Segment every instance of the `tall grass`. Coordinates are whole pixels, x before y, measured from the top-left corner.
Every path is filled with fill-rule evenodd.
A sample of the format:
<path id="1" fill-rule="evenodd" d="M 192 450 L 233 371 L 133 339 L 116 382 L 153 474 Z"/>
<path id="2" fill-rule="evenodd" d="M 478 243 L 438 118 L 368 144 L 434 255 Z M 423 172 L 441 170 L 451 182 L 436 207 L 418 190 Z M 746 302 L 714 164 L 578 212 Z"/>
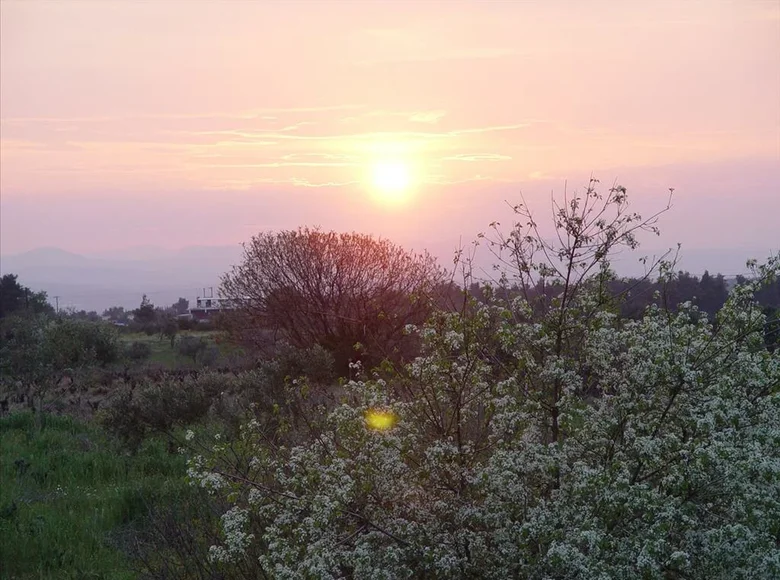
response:
<path id="1" fill-rule="evenodd" d="M 182 477 L 185 470 L 183 457 L 169 451 L 166 441 L 147 438 L 135 455 L 125 453 L 97 427 L 77 422 L 69 417 L 48 415 L 38 419 L 31 413 L 17 413 L 0 420 L 0 578 L 17 579 L 135 579 L 133 564 L 126 555 L 129 543 L 143 524 L 150 505 L 175 503 L 189 491 Z"/>

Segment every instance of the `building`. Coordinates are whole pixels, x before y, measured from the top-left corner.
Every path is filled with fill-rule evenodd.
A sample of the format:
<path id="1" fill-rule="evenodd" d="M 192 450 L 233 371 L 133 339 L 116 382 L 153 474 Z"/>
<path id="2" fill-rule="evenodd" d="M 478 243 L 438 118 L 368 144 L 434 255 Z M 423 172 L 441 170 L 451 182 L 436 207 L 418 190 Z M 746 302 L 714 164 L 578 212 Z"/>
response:
<path id="1" fill-rule="evenodd" d="M 194 307 L 190 308 L 189 315 L 192 320 L 201 321 L 206 321 L 210 320 L 217 314 L 233 310 L 235 307 L 234 301 L 224 298 L 208 297 L 197 297 Z"/>

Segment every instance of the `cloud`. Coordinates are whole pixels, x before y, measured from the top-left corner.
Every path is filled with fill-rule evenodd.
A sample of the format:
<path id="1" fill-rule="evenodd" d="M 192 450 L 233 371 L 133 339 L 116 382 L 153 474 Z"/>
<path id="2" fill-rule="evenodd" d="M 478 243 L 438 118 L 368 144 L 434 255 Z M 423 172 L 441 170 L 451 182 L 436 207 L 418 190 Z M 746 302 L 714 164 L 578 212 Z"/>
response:
<path id="1" fill-rule="evenodd" d="M 237 129 L 230 129 L 207 131 L 192 131 L 184 130 L 171 132 L 187 135 L 227 135 L 251 140 L 262 139 L 321 141 L 334 140 L 377 140 L 413 138 L 434 139 L 452 137 L 462 135 L 519 130 L 531 125 L 527 123 L 518 123 L 518 124 L 463 128 L 437 132 L 433 131 L 412 131 L 408 130 L 394 131 L 374 131 L 358 133 L 330 134 L 326 133 L 319 135 L 311 134 L 287 134 L 276 131 L 248 131 Z"/>
<path id="2" fill-rule="evenodd" d="M 512 160 L 511 156 L 498 154 L 488 153 L 486 154 L 459 154 L 442 158 L 443 161 L 464 161 L 468 162 L 483 161 L 497 161 Z"/>
<path id="3" fill-rule="evenodd" d="M 260 186 L 275 185 L 290 185 L 294 187 L 299 187 L 312 189 L 325 188 L 335 188 L 352 186 L 360 183 L 356 181 L 325 181 L 321 182 L 308 180 L 304 178 L 291 177 L 281 179 L 275 178 L 233 179 L 224 179 L 218 180 L 212 183 L 206 183 L 202 187 L 207 190 L 215 190 L 222 191 L 226 190 L 245 191 L 255 189 Z"/>
<path id="4" fill-rule="evenodd" d="M 126 115 L 98 116 L 55 117 L 0 117 L 0 125 L 10 127 L 22 127 L 34 124 L 52 125 L 57 126 L 57 130 L 65 130 L 61 125 L 67 125 L 69 130 L 79 129 L 78 124 L 98 124 L 128 121 L 139 121 L 220 120 L 228 121 L 245 120 L 277 120 L 279 115 L 302 113 L 313 113 L 356 110 L 366 109 L 365 105 L 355 104 L 346 104 L 342 105 L 334 105 L 303 107 L 273 107 L 252 109 L 229 112 L 215 112 L 184 114 L 178 113 L 160 114 L 131 113 Z M 294 130 L 294 125 L 279 130 Z M 303 121 L 295 124 L 308 124 L 312 121 Z"/>
<path id="5" fill-rule="evenodd" d="M 449 178 L 443 175 L 430 175 L 426 177 L 425 182 L 426 183 L 438 185 L 454 185 L 466 183 L 487 181 L 494 182 L 507 182 L 507 180 L 499 179 L 494 177 L 478 174 L 472 176 L 456 179 Z"/>
<path id="6" fill-rule="evenodd" d="M 437 122 L 445 116 L 445 111 L 439 110 L 435 110 L 433 111 L 424 111 L 413 113 L 409 118 L 410 121 L 414 122 L 432 124 Z"/>

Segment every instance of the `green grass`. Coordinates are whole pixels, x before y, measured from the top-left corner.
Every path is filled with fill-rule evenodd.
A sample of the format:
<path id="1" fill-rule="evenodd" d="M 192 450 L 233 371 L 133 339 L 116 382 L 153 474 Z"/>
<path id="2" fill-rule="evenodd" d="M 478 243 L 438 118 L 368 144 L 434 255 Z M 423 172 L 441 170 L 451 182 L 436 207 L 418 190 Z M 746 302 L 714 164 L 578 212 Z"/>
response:
<path id="1" fill-rule="evenodd" d="M 132 564 L 123 551 L 122 542 L 141 526 L 151 504 L 155 502 L 175 503 L 188 489 L 184 480 L 185 465 L 183 457 L 168 452 L 166 443 L 161 440 L 147 440 L 137 454 L 131 456 L 121 451 L 114 442 L 98 429 L 63 416 L 45 416 L 41 419 L 30 413 L 17 413 L 0 420 L 0 579 L 128 579 L 136 577 Z"/>
<path id="2" fill-rule="evenodd" d="M 119 336 L 126 347 L 135 342 L 140 342 L 148 344 L 151 350 L 151 357 L 141 364 L 152 366 L 156 366 L 168 369 L 189 368 L 198 364 L 189 357 L 179 355 L 175 346 L 171 348 L 170 340 L 165 338 L 161 340 L 158 334 L 149 336 L 144 333 L 124 333 Z M 180 331 L 175 338 L 178 342 L 182 337 L 191 336 L 203 338 L 210 345 L 218 345 L 220 355 L 223 359 L 238 352 L 237 348 L 223 341 L 217 341 L 223 333 L 219 331 L 194 331 Z"/>

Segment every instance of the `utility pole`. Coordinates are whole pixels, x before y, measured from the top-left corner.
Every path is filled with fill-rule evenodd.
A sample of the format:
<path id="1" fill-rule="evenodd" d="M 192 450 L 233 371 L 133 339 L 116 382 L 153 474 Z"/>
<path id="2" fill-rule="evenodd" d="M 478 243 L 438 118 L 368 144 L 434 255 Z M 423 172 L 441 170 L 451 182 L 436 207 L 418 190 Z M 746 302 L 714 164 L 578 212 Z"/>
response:
<path id="1" fill-rule="evenodd" d="M 59 300 L 60 296 L 54 296 L 56 307 L 55 306 L 57 315 L 59 312 Z"/>

